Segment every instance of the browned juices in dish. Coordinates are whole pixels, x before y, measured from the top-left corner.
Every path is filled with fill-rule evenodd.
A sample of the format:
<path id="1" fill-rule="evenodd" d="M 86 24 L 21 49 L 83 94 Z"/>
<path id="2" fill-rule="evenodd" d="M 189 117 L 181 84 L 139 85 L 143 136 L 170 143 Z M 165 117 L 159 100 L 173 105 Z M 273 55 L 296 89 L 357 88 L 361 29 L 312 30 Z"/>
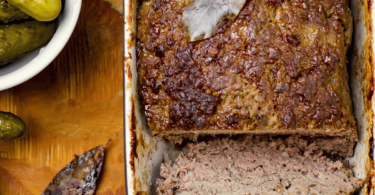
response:
<path id="1" fill-rule="evenodd" d="M 142 4 L 138 19 L 137 50 L 140 93 L 146 118 L 153 135 L 164 137 L 171 135 L 185 135 L 191 133 L 210 134 L 235 132 L 240 133 L 292 133 L 348 136 L 356 140 L 356 129 L 352 111 L 352 103 L 349 95 L 346 53 L 351 42 L 352 26 L 352 17 L 346 1 L 340 0 L 308 1 L 296 0 L 289 1 L 267 0 L 254 0 L 248 1 L 235 20 L 220 27 L 216 35 L 206 40 L 189 43 L 184 34 L 182 15 L 188 1 L 154 0 Z"/>

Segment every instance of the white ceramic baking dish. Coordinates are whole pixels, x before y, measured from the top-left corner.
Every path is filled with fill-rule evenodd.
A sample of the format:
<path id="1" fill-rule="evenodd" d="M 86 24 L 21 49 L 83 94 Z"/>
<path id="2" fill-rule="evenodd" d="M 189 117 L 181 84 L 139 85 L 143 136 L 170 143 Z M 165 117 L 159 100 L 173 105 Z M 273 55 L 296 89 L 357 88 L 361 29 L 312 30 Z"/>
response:
<path id="1" fill-rule="evenodd" d="M 172 146 L 164 140 L 158 141 L 152 137 L 148 131 L 147 123 L 142 113 L 138 95 L 138 82 L 136 66 L 136 54 L 135 47 L 136 23 L 137 11 L 139 4 L 137 0 L 124 0 L 125 7 L 124 8 L 125 31 L 124 35 L 125 47 L 125 109 L 125 147 L 126 153 L 125 157 L 126 169 L 127 195 L 134 195 L 153 194 L 154 190 L 152 185 L 159 174 L 161 161 L 167 162 L 176 158 L 180 151 Z M 374 194 L 375 177 L 373 177 L 373 161 L 370 157 L 374 150 L 369 150 L 372 146 L 372 133 L 374 130 L 374 89 L 374 56 L 375 50 L 373 38 L 373 31 L 375 11 L 372 5 L 372 0 L 351 0 L 350 5 L 354 20 L 354 36 L 352 49 L 349 53 L 349 68 L 351 95 L 354 105 L 354 110 L 358 128 L 359 140 L 355 149 L 355 155 L 349 160 L 354 169 L 355 176 L 365 180 L 365 184 L 359 193 L 360 195 Z"/>

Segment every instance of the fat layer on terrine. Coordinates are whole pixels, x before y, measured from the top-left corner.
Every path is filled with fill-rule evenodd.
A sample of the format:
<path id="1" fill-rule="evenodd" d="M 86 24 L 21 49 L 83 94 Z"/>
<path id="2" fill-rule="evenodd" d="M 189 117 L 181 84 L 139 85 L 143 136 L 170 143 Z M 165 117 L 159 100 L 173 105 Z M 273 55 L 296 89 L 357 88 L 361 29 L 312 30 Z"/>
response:
<path id="1" fill-rule="evenodd" d="M 137 66 L 140 88 L 140 95 L 145 115 L 152 134 L 159 137 L 167 137 L 171 135 L 237 133 L 286 133 L 315 134 L 337 136 L 347 136 L 356 139 L 356 130 L 349 93 L 346 54 L 351 41 L 352 27 L 352 16 L 346 0 L 248 0 L 235 20 L 222 25 L 213 37 L 198 42 L 189 42 L 185 36 L 182 15 L 189 0 L 150 0 L 142 3 L 138 18 L 137 47 Z"/>

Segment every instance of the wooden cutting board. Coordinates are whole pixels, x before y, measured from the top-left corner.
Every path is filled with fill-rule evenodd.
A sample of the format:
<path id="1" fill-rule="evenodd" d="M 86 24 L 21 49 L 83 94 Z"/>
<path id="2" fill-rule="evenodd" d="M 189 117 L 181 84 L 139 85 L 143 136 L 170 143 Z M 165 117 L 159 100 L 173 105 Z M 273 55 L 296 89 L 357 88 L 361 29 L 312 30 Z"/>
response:
<path id="1" fill-rule="evenodd" d="M 100 0 L 83 0 L 81 15 L 76 28 L 67 46 L 52 64 L 34 78 L 12 89 L 0 92 L 0 110 L 12 112 L 23 118 L 27 126 L 28 133 L 25 137 L 14 140 L 0 140 L 0 195 L 37 195 L 41 194 L 56 174 L 74 158 L 74 154 L 81 154 L 112 139 L 112 142 L 108 145 L 103 172 L 96 195 L 115 194 L 125 194 L 124 148 L 123 119 L 123 20 L 120 14 L 111 8 L 108 3 Z"/>

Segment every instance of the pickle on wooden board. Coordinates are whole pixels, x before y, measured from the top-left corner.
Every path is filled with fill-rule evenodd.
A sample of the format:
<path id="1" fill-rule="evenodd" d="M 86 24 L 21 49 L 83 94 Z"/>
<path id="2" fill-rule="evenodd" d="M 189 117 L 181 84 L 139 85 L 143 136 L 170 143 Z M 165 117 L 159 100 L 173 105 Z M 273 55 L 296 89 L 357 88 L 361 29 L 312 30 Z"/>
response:
<path id="1" fill-rule="evenodd" d="M 55 23 L 51 22 L 46 23 L 44 22 L 32 21 L 28 21 L 18 24 L 4 25 L 0 25 L 0 66 L 7 64 L 16 60 L 28 53 L 34 50 L 47 43 L 52 37 L 55 32 L 56 28 Z"/>
<path id="2" fill-rule="evenodd" d="M 8 0 L 8 2 L 15 6 L 28 15 L 39 21 L 51 21 L 55 19 L 60 14 L 61 8 L 62 7 L 61 0 Z"/>
<path id="3" fill-rule="evenodd" d="M 10 4 L 6 1 L 4 0 L 0 0 L 0 22 L 5 23 L 11 22 L 14 21 L 18 21 L 30 18 L 29 16 L 14 6 Z"/>
<path id="4" fill-rule="evenodd" d="M 5 112 L 1 112 L 0 110 L 0 139 L 13 139 L 21 136 L 25 131 L 26 127 L 24 122 L 18 117 L 11 113 Z"/>

